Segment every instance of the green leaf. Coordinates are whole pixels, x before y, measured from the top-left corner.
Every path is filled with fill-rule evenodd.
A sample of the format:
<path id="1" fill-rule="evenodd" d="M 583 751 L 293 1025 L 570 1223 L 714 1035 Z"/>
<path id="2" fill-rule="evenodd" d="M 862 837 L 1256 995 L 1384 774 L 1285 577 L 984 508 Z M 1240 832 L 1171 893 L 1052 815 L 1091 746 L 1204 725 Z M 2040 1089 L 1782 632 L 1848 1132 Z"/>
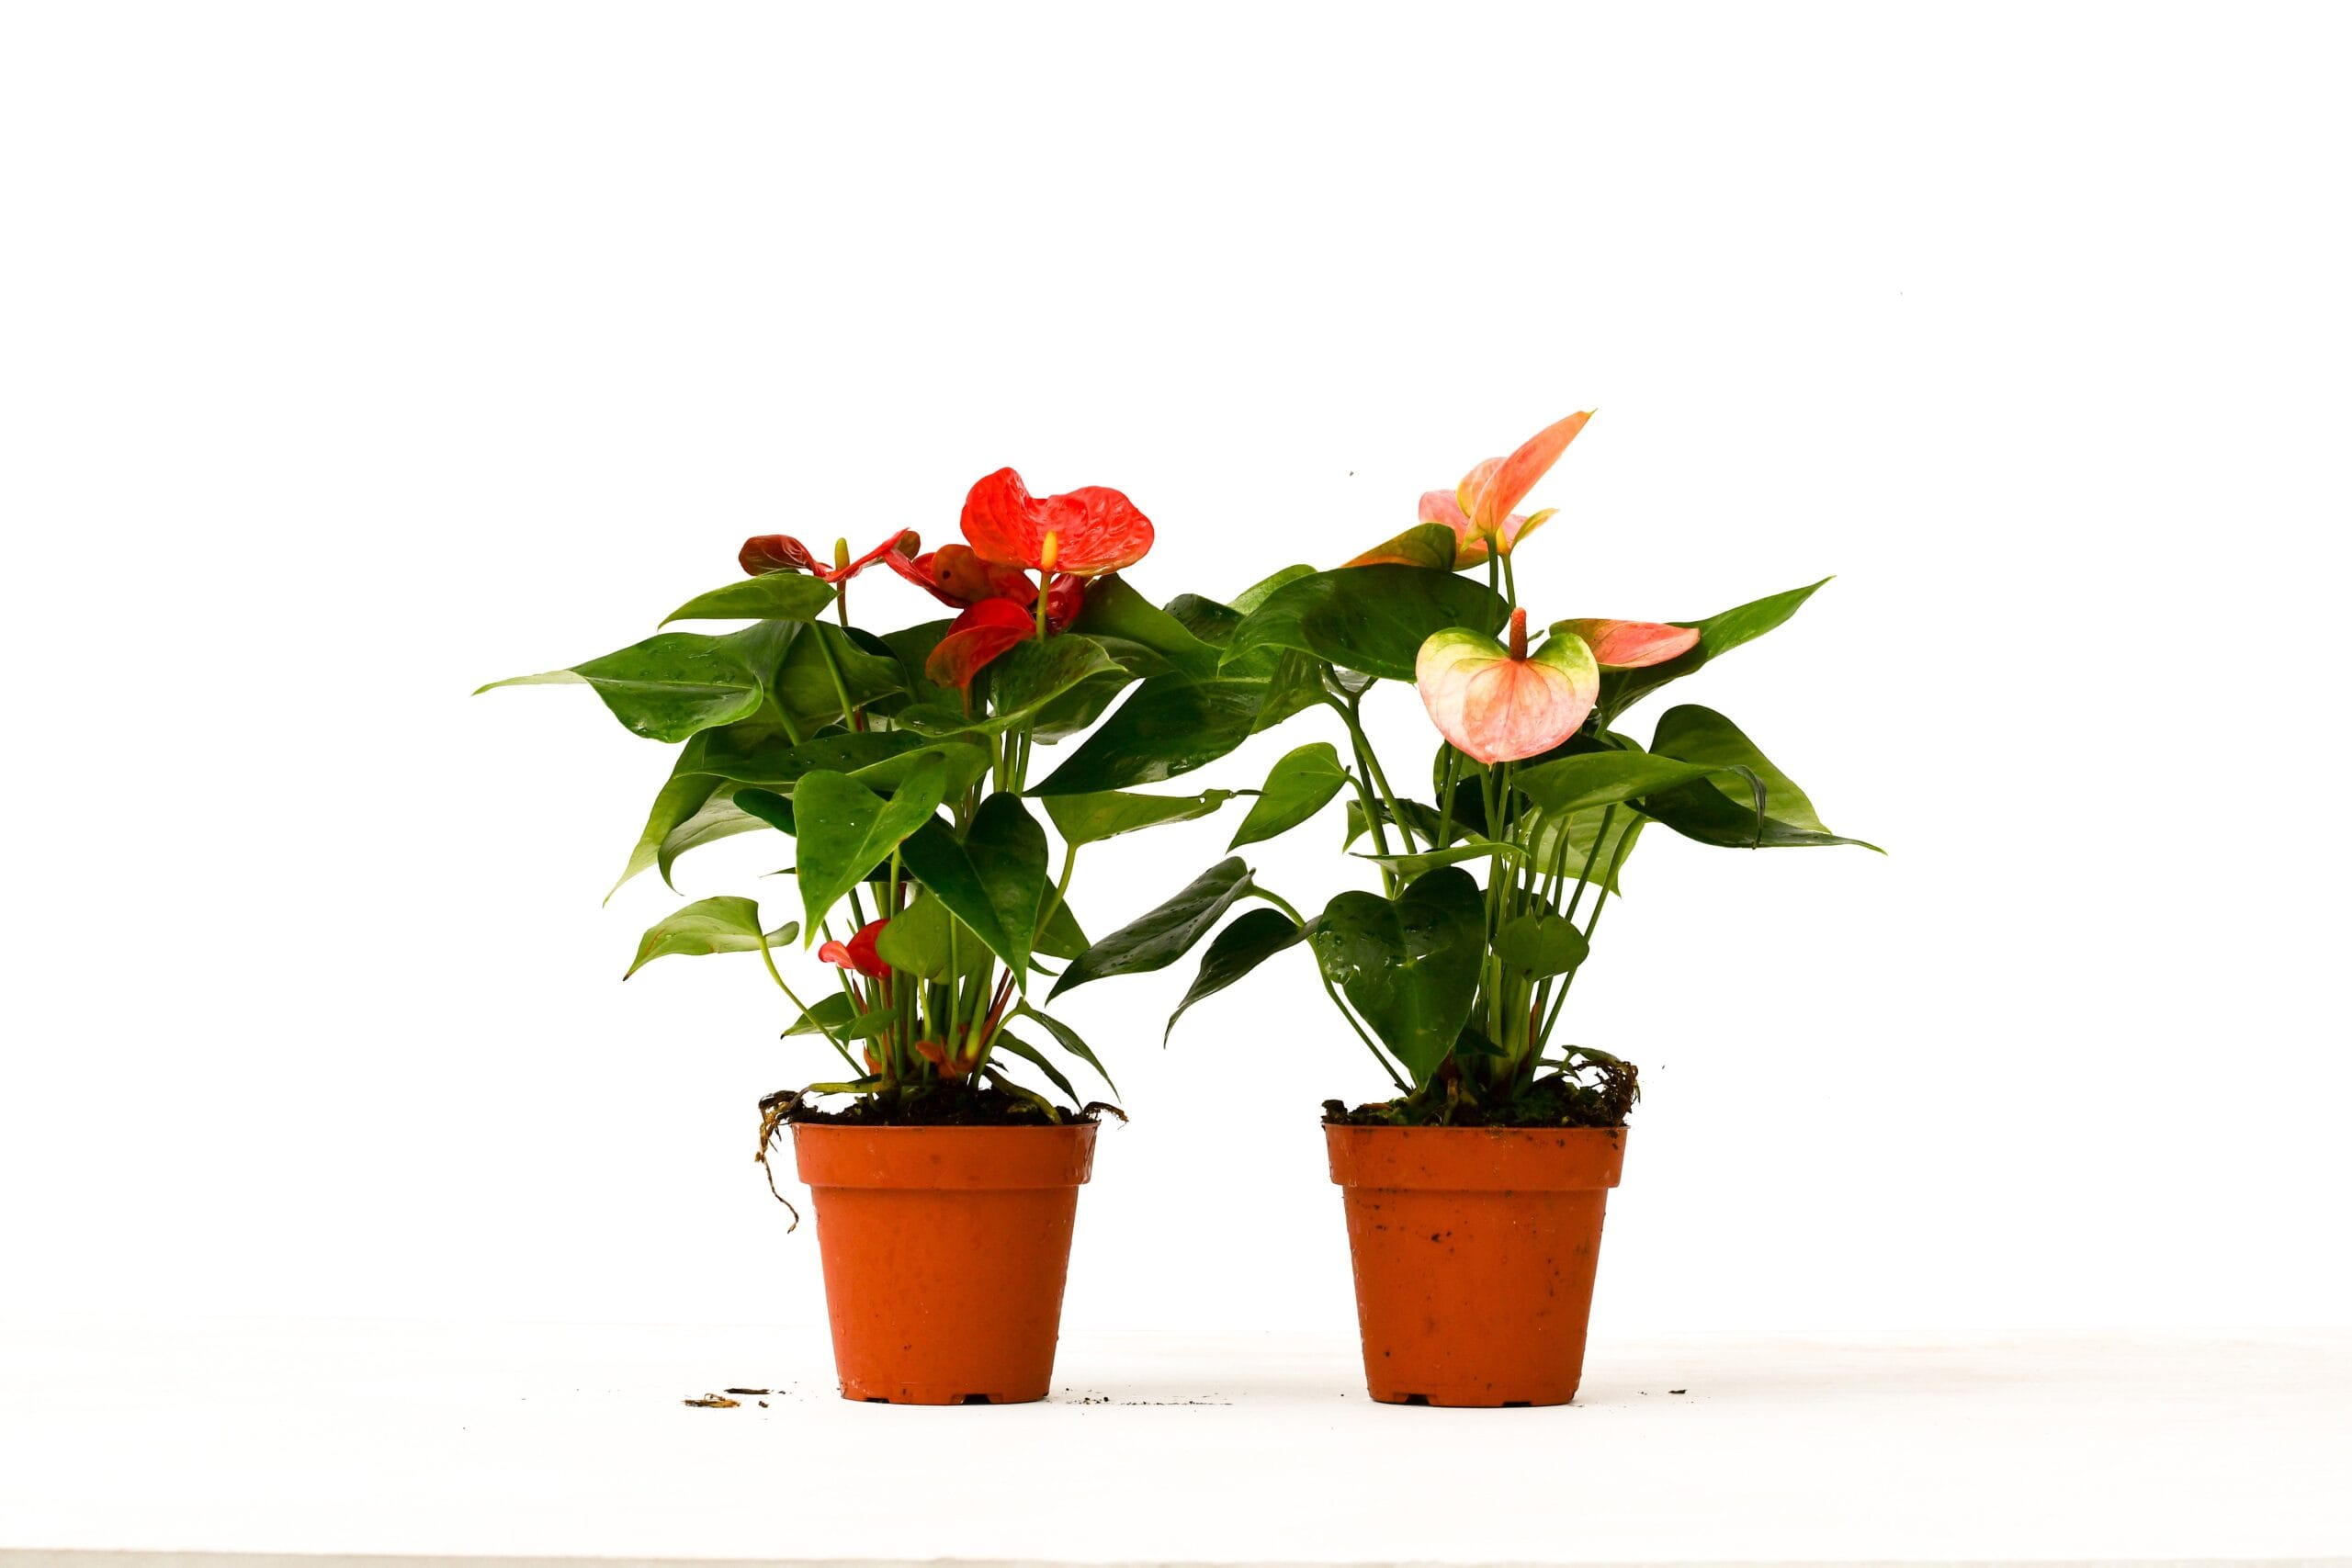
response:
<path id="1" fill-rule="evenodd" d="M 1638 751 L 1596 750 L 1544 762 L 1511 773 L 1511 785 L 1546 811 L 1566 813 L 1624 801 L 1704 777 L 1714 769 L 1714 764 Z"/>
<path id="2" fill-rule="evenodd" d="M 890 919 L 876 941 L 876 954 L 894 968 L 934 982 L 945 978 L 953 959 L 953 931 L 956 921 L 944 902 L 933 892 L 922 892 L 906 909 Z"/>
<path id="3" fill-rule="evenodd" d="M 887 801 L 845 774 L 828 771 L 810 772 L 798 780 L 792 797 L 798 846 L 797 873 L 810 939 L 832 906 L 909 836 L 929 821 L 945 795 L 949 769 L 944 760 L 935 760 L 910 773 Z"/>
<path id="4" fill-rule="evenodd" d="M 1265 664 L 1266 694 L 1252 726 L 1252 733 L 1261 733 L 1325 699 L 1324 675 L 1332 668 L 1313 656 L 1292 649 L 1265 649 L 1236 663 L 1235 671 L 1255 673 L 1258 663 Z"/>
<path id="5" fill-rule="evenodd" d="M 860 636 L 828 623 L 810 623 L 786 651 L 773 682 L 774 700 L 804 730 L 838 720 L 846 722 L 841 697 L 845 691 L 852 705 L 860 707 L 905 690 L 908 682 L 897 657 L 878 639 L 862 640 Z"/>
<path id="6" fill-rule="evenodd" d="M 1455 570 L 1458 541 L 1453 527 L 1443 524 L 1419 524 L 1406 530 L 1364 554 L 1377 553 L 1389 562 L 1449 572 Z"/>
<path id="7" fill-rule="evenodd" d="M 1527 851 L 1516 842 L 1475 837 L 1442 849 L 1386 854 L 1360 853 L 1356 856 L 1387 867 L 1400 874 L 1413 878 L 1433 870 L 1470 862 L 1500 858 L 1516 862 L 1525 858 Z"/>
<path id="8" fill-rule="evenodd" d="M 1214 649 L 1221 649 L 1243 617 L 1241 613 L 1225 604 L 1198 594 L 1185 593 L 1173 598 L 1163 607 L 1166 613 L 1199 640 Z"/>
<path id="9" fill-rule="evenodd" d="M 1078 1092 L 1068 1077 L 1061 1072 L 1035 1047 L 1022 1041 L 1001 1026 L 989 1039 L 990 1049 L 1005 1051 L 1028 1062 L 1045 1074 L 1051 1083 L 1074 1103 L 1079 1098 Z"/>
<path id="10" fill-rule="evenodd" d="M 762 707 L 766 690 L 799 623 L 766 620 L 749 629 L 718 637 L 688 633 L 666 633 L 571 668 L 491 682 L 475 694 L 503 686 L 560 683 L 587 683 L 624 726 L 640 736 L 667 742 L 683 741 L 701 731 L 749 718 Z"/>
<path id="11" fill-rule="evenodd" d="M 1146 682 L 1047 778 L 1026 793 L 1036 797 L 1091 794 L 1165 781 L 1227 755 L 1250 736 L 1265 690 L 1263 682 L 1227 680 L 1195 682 L 1181 677 L 1164 677 Z"/>
<path id="12" fill-rule="evenodd" d="M 1033 962 L 1037 955 L 1066 960 L 1075 959 L 1090 943 L 1066 898 L 1057 902 L 1052 912 L 1036 936 L 1033 945 Z"/>
<path id="13" fill-rule="evenodd" d="M 835 1036 L 845 1038 L 847 1030 L 858 1018 L 847 995 L 836 994 L 821 998 L 807 1010 L 784 1033 L 786 1037 L 831 1033 Z"/>
<path id="14" fill-rule="evenodd" d="M 1702 621 L 1671 623 L 1681 626 L 1695 626 L 1702 634 L 1697 645 L 1674 660 L 1642 669 L 1604 671 L 1596 708 L 1603 728 L 1646 694 L 1700 669 L 1713 660 L 1783 625 L 1829 578 L 1815 583 L 1751 602 Z"/>
<path id="15" fill-rule="evenodd" d="M 1083 606 L 1071 629 L 1077 632 L 1121 638 L 1148 649 L 1193 679 L 1207 679 L 1216 675 L 1218 649 L 1204 641 L 1176 617 L 1152 604 L 1115 574 L 1094 581 L 1088 588 Z"/>
<path id="16" fill-rule="evenodd" d="M 1313 566 L 1301 563 L 1283 568 L 1245 589 L 1229 601 L 1230 607 L 1245 617 L 1257 610 L 1275 592 L 1293 582 L 1317 574 Z"/>
<path id="17" fill-rule="evenodd" d="M 675 890 L 672 869 L 685 851 L 768 826 L 762 818 L 744 811 L 735 799 L 735 786 L 721 783 L 697 811 L 666 835 L 657 852 L 656 863 L 665 885 Z"/>
<path id="18" fill-rule="evenodd" d="M 674 770 L 656 797 L 622 874 L 605 896 L 605 903 L 637 874 L 661 862 L 664 840 L 703 809 L 720 781 L 700 773 L 681 774 Z"/>
<path id="19" fill-rule="evenodd" d="M 1228 849 L 1273 838 L 1314 818 L 1346 784 L 1349 775 L 1340 764 L 1335 748 L 1328 742 L 1315 742 L 1297 748 L 1282 758 L 1270 772 L 1262 790 L 1234 835 Z"/>
<path id="20" fill-rule="evenodd" d="M 1266 648 L 1302 650 L 1344 668 L 1384 678 L 1410 682 L 1420 645 L 1433 633 L 1460 626 L 1487 633 L 1502 624 L 1508 610 L 1500 598 L 1476 581 L 1419 567 L 1385 564 L 1335 570 L 1298 579 L 1278 589 L 1237 628 L 1222 654 L 1226 666 Z"/>
<path id="21" fill-rule="evenodd" d="M 686 619 L 747 619 L 779 618 L 803 622 L 811 620 L 833 605 L 836 589 L 820 580 L 796 572 L 777 571 L 736 581 L 692 599 L 664 618 L 662 625 Z"/>
<path id="22" fill-rule="evenodd" d="M 1279 910 L 1268 908 L 1247 910 L 1218 934 L 1204 954 L 1195 979 L 1169 1020 L 1163 1033 L 1163 1043 L 1171 1032 L 1175 1023 L 1193 1004 L 1236 983 L 1267 959 L 1296 944 L 1306 934 L 1305 929 Z"/>
<path id="23" fill-rule="evenodd" d="M 1042 804 L 1066 843 L 1073 848 L 1164 823 L 1196 819 L 1215 813 L 1237 793 L 1231 790 L 1213 789 L 1191 795 L 1159 795 L 1114 791 L 1047 796 Z"/>
<path id="24" fill-rule="evenodd" d="M 773 932 L 763 932 L 756 901 L 738 896 L 706 898 L 678 909 L 646 931 L 625 979 L 657 958 L 671 955 L 704 955 L 715 953 L 762 951 L 773 943 L 790 943 L 798 933 L 798 926 L 788 923 Z"/>
<path id="25" fill-rule="evenodd" d="M 1025 927 L 1018 942 L 1002 922 L 989 880 L 974 854 L 944 820 L 933 819 L 900 846 L 903 867 L 936 897 L 977 937 L 981 947 L 1013 966 L 1018 976 L 1025 964 L 1029 934 Z M 1033 924 L 1036 905 L 1033 900 L 1029 908 Z"/>
<path id="26" fill-rule="evenodd" d="M 965 848 L 977 870 L 1008 945 L 999 953 L 1018 977 L 1026 976 L 1034 934 L 1048 881 L 1048 844 L 1044 831 L 1015 795 L 1001 791 L 989 795 L 978 807 L 965 838 Z"/>
<path id="27" fill-rule="evenodd" d="M 980 728 L 997 730 L 1026 723 L 1080 685 L 1091 680 L 1118 680 L 1124 684 L 1125 673 L 1099 644 L 1085 637 L 1067 634 L 1042 641 L 1030 640 L 1018 645 L 988 668 L 991 712 Z"/>
<path id="28" fill-rule="evenodd" d="M 1653 793 L 1635 803 L 1639 810 L 1686 837 L 1718 847 L 1823 847 L 1848 843 L 1876 850 L 1877 846 L 1828 832 L 1806 795 L 1725 716 L 1709 708 L 1688 705 L 1670 709 L 1659 721 L 1652 750 L 1718 770 L 1737 770 L 1736 782 L 1714 777 Z"/>
<path id="29" fill-rule="evenodd" d="M 1091 1047 L 1071 1028 L 1023 1001 L 1016 1005 L 1015 1012 L 1038 1023 L 1047 1030 L 1063 1048 L 1087 1064 L 1115 1094 L 1117 1087 Z"/>
<path id="30" fill-rule="evenodd" d="M 1570 972 L 1581 964 L 1589 953 L 1587 940 L 1574 923 L 1556 912 L 1536 910 L 1506 922 L 1497 933 L 1493 948 L 1501 961 L 1536 978 Z"/>
<path id="31" fill-rule="evenodd" d="M 1230 906 L 1250 889 L 1250 869 L 1238 857 L 1232 857 L 1207 870 L 1169 901 L 1091 946 L 1069 966 L 1049 995 L 1056 996 L 1090 981 L 1110 976 L 1156 971 L 1173 963 L 1200 941 Z"/>
<path id="32" fill-rule="evenodd" d="M 1324 973 L 1406 1068 L 1416 1087 L 1426 1083 L 1454 1045 L 1474 1004 L 1486 950 L 1485 900 L 1475 880 L 1456 867 L 1430 871 L 1408 886 L 1394 902 L 1363 892 L 1342 893 L 1313 921 L 1308 939 Z"/>

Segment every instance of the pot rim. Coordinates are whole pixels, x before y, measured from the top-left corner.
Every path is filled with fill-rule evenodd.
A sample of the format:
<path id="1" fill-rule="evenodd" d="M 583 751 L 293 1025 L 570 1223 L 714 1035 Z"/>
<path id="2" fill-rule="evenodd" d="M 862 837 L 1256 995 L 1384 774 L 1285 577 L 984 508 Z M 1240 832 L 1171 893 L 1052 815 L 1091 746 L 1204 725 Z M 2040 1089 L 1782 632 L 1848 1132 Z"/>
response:
<path id="1" fill-rule="evenodd" d="M 1090 1181 L 1098 1122 L 1088 1122 L 1036 1126 L 904 1126 L 792 1122 L 797 1177 L 811 1189 L 849 1188 L 919 1190 L 1029 1190 L 1078 1187 Z"/>
<path id="2" fill-rule="evenodd" d="M 1323 1122 L 1332 1182 L 1350 1189 L 1498 1192 L 1579 1191 L 1611 1189 L 1620 1183 L 1627 1128 L 1482 1128 L 1363 1126 Z"/>

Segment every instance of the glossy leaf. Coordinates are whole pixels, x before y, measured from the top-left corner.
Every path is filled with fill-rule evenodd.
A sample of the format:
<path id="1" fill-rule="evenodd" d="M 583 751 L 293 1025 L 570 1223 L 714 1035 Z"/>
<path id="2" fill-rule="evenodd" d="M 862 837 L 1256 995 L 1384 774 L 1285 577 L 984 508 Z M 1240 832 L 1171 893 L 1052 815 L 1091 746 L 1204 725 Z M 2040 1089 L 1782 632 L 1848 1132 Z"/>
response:
<path id="1" fill-rule="evenodd" d="M 1189 795 L 1161 795 L 1117 791 L 1046 796 L 1041 803 L 1065 842 L 1074 848 L 1158 825 L 1196 819 L 1215 813 L 1237 794 L 1231 790 L 1213 789 Z"/>
<path id="2" fill-rule="evenodd" d="M 1455 570 L 1459 530 L 1440 522 L 1423 521 L 1352 558 L 1342 570 L 1379 564 L 1396 564 L 1448 572 Z M 1479 554 L 1483 561 L 1487 547 L 1480 540 Z"/>
<path id="3" fill-rule="evenodd" d="M 1035 796 L 1092 794 L 1164 781 L 1223 757 L 1250 737 L 1265 691 L 1262 682 L 1225 680 L 1195 682 L 1179 676 L 1144 682 L 1048 778 L 1027 792 Z"/>
<path id="4" fill-rule="evenodd" d="M 1476 881 L 1458 868 L 1443 867 L 1417 877 L 1393 902 L 1365 892 L 1342 893 L 1313 922 L 1308 940 L 1324 974 L 1407 1070 L 1416 1086 L 1426 1083 L 1453 1047 L 1473 1007 L 1486 951 L 1485 899 Z"/>
<path id="5" fill-rule="evenodd" d="M 1409 565 L 1372 565 L 1317 573 L 1280 587 L 1237 628 L 1223 653 L 1227 669 L 1245 657 L 1269 648 L 1301 650 L 1344 668 L 1387 679 L 1411 681 L 1420 646 L 1434 633 L 1460 626 L 1486 631 L 1502 625 L 1506 608 L 1500 597 L 1473 580 Z"/>
<path id="6" fill-rule="evenodd" d="M 910 773 L 887 800 L 846 775 L 830 771 L 812 772 L 799 778 L 792 795 L 798 849 L 797 873 L 810 937 L 836 901 L 889 855 L 900 842 L 929 821 L 946 795 L 948 765 L 936 757 Z"/>
<path id="7" fill-rule="evenodd" d="M 656 797 L 622 874 L 605 896 L 605 901 L 639 873 L 659 863 L 665 840 L 704 807 L 721 781 L 700 773 L 680 773 L 674 771 Z"/>
<path id="8" fill-rule="evenodd" d="M 1612 895 L 1620 894 L 1623 859 L 1630 855 L 1645 818 L 1628 804 L 1615 808 L 1600 807 L 1566 814 L 1544 814 L 1529 837 L 1526 852 L 1531 862 L 1549 874 L 1556 864 L 1563 877 L 1563 887 L 1573 887 L 1591 863 L 1589 881 L 1595 888 L 1605 886 Z M 1754 818 L 1752 806 L 1747 814 L 1751 825 Z"/>
<path id="9" fill-rule="evenodd" d="M 1263 908 L 1246 911 L 1219 932 L 1204 955 L 1197 976 L 1166 1025 L 1163 1043 L 1185 1011 L 1197 1002 L 1233 985 L 1269 958 L 1300 942 L 1306 930 L 1278 909 Z"/>
<path id="10" fill-rule="evenodd" d="M 972 852 L 944 819 L 933 818 L 900 844 L 901 866 L 934 896 L 979 939 L 980 945 L 1021 972 L 1031 949 L 1030 931 L 1024 929 L 1017 939 L 1003 924 L 989 877 Z M 1033 923 L 1036 904 L 1033 899 L 1029 907 Z"/>
<path id="11" fill-rule="evenodd" d="M 876 942 L 876 953 L 892 967 L 933 982 L 946 977 L 953 957 L 952 934 L 956 921 L 944 904 L 933 891 L 925 890 L 885 926 Z"/>
<path id="12" fill-rule="evenodd" d="M 1201 940 L 1236 900 L 1250 890 L 1250 870 L 1238 857 L 1232 857 L 1204 873 L 1169 901 L 1092 945 L 1069 965 L 1049 994 L 1056 996 L 1089 981 L 1110 976 L 1156 971 L 1175 962 Z"/>
<path id="13" fill-rule="evenodd" d="M 1826 578 L 1817 582 L 1746 604 L 1700 622 L 1673 624 L 1694 626 L 1701 634 L 1698 645 L 1678 658 L 1645 669 L 1604 671 L 1598 707 L 1606 727 L 1630 705 L 1656 689 L 1701 669 L 1709 661 L 1780 626 L 1830 579 Z"/>
<path id="14" fill-rule="evenodd" d="M 963 840 L 1008 944 L 998 952 L 1017 976 L 1024 976 L 1029 964 L 1033 935 L 1048 883 L 1048 844 L 1045 834 L 1017 795 L 997 791 L 982 801 Z"/>
<path id="15" fill-rule="evenodd" d="M 1033 638 L 1010 651 L 991 669 L 989 690 L 991 712 L 981 729 L 997 730 L 1028 722 L 1053 703 L 1089 680 L 1123 678 L 1125 672 L 1099 644 L 1085 637 L 1065 634 L 1039 643 Z"/>
<path id="16" fill-rule="evenodd" d="M 1517 842 L 1475 837 L 1442 849 L 1385 854 L 1360 852 L 1356 858 L 1371 861 L 1407 877 L 1416 877 L 1439 868 L 1498 858 L 1517 862 L 1526 857 L 1526 850 Z"/>
<path id="17" fill-rule="evenodd" d="M 1653 751 L 1721 770 L 1736 769 L 1738 776 L 1727 780 L 1719 774 L 1668 790 L 1653 792 L 1636 804 L 1642 812 L 1689 838 L 1720 847 L 1807 847 L 1853 844 L 1876 850 L 1877 846 L 1829 833 L 1804 792 L 1724 716 L 1711 709 L 1686 704 L 1662 715 L 1653 744 Z"/>
<path id="18" fill-rule="evenodd" d="M 1033 959 L 1042 956 L 1066 960 L 1074 959 L 1091 945 L 1068 900 L 1057 901 L 1033 942 Z"/>
<path id="19" fill-rule="evenodd" d="M 832 586 L 815 578 L 790 571 L 774 571 L 731 583 L 690 600 L 663 619 L 664 626 L 679 620 L 746 619 L 779 618 L 797 621 L 810 621 L 832 606 L 837 593 Z"/>
<path id="20" fill-rule="evenodd" d="M 1172 615 L 1153 605 L 1122 579 L 1113 575 L 1091 583 L 1083 607 L 1072 626 L 1076 632 L 1120 638 L 1148 649 L 1183 673 L 1197 679 L 1212 678 L 1217 671 L 1218 651 Z"/>
<path id="21" fill-rule="evenodd" d="M 640 736 L 666 742 L 680 742 L 704 730 L 751 717 L 757 710 L 799 623 L 768 620 L 743 631 L 715 637 L 691 633 L 666 633 L 571 668 L 491 682 L 475 694 L 505 686 L 563 683 L 587 683 L 621 724 Z"/>
<path id="22" fill-rule="evenodd" d="M 841 695 L 845 692 L 853 706 L 861 706 L 905 690 L 908 682 L 896 656 L 877 639 L 867 639 L 829 623 L 816 622 L 803 627 L 786 653 L 773 681 L 774 700 L 805 729 L 843 718 Z M 842 684 L 835 686 L 835 670 Z"/>
<path id="23" fill-rule="evenodd" d="M 1653 791 L 1687 784 L 1713 771 L 1711 763 L 1637 751 L 1597 750 L 1523 767 L 1511 773 L 1511 785 L 1540 807 L 1555 812 L 1572 812 L 1633 799 Z"/>
<path id="24" fill-rule="evenodd" d="M 1534 910 L 1506 922 L 1496 934 L 1493 950 L 1503 962 L 1536 978 L 1571 972 L 1583 963 L 1588 953 L 1588 942 L 1573 921 L 1555 912 Z"/>
<path id="25" fill-rule="evenodd" d="M 624 979 L 659 957 L 761 951 L 773 944 L 789 944 L 798 933 L 798 926 L 789 923 L 772 932 L 763 932 L 756 901 L 740 897 L 720 897 L 700 900 L 677 910 L 644 931 L 636 955 Z"/>
<path id="26" fill-rule="evenodd" d="M 989 1039 L 991 1050 L 1001 1050 L 1027 1062 L 1039 1069 L 1057 1089 L 1074 1103 L 1080 1096 L 1069 1079 L 1035 1047 L 1023 1041 L 1001 1026 Z"/>
<path id="27" fill-rule="evenodd" d="M 1331 743 L 1314 742 L 1287 752 L 1271 770 L 1261 793 L 1228 844 L 1228 850 L 1278 836 L 1313 818 L 1346 785 L 1348 777 Z"/>
<path id="28" fill-rule="evenodd" d="M 1050 1032 L 1060 1046 L 1087 1064 L 1116 1094 L 1117 1087 L 1093 1050 L 1076 1032 L 1064 1023 L 1023 1001 L 1016 1005 L 1015 1013 L 1038 1023 Z"/>

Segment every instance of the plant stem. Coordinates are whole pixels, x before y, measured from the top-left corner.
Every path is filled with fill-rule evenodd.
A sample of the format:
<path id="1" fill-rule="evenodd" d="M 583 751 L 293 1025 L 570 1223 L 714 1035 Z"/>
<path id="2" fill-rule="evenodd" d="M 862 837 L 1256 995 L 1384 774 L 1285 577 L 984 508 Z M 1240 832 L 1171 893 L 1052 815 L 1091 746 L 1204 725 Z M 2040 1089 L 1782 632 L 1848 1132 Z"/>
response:
<path id="1" fill-rule="evenodd" d="M 1317 975 L 1332 1002 L 1398 1089 L 1408 1096 L 1413 1088 L 1397 1071 L 1388 1057 L 1358 1021 L 1327 975 L 1318 960 L 1316 966 Z M 1269 889 L 1253 885 L 1249 895 L 1261 898 L 1289 917 L 1297 925 L 1304 928 L 1307 923 L 1294 906 Z"/>
<path id="2" fill-rule="evenodd" d="M 862 731 L 864 728 L 862 713 L 852 706 L 842 674 L 832 650 L 825 640 L 820 624 L 811 626 L 810 635 L 814 636 L 842 708 L 844 723 L 854 731 Z"/>
<path id="3" fill-rule="evenodd" d="M 817 1022 L 820 1031 L 860 1077 L 865 1076 L 866 1070 L 847 1049 L 846 1045 L 818 1020 L 812 1010 L 800 1000 L 784 979 L 775 962 L 763 935 L 759 947 L 763 962 L 772 978 L 786 997 L 805 1016 Z"/>

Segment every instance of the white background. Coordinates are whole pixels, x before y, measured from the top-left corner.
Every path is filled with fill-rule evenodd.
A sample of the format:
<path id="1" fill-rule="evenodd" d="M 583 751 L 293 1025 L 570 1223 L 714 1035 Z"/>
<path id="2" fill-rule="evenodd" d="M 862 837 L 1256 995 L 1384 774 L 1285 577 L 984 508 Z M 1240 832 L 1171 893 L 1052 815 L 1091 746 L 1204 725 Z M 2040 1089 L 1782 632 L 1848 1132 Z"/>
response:
<path id="1" fill-rule="evenodd" d="M 6 1305 L 38 1310 L 801 1323 L 821 1317 L 814 1240 L 786 1227 L 750 1159 L 756 1096 L 823 1072 L 751 959 L 671 960 L 620 986 L 638 931 L 674 902 L 650 876 L 599 908 L 668 761 L 577 690 L 468 691 L 631 643 L 686 596 L 729 581 L 746 534 L 949 538 L 971 479 L 1010 462 L 1041 491 L 1118 485 L 1159 525 L 1139 588 L 1223 595 L 1295 558 L 1329 566 L 1410 520 L 1416 496 L 1577 407 L 1601 412 L 1534 499 L 1565 509 L 1519 559 L 1536 615 L 1687 618 L 1838 572 L 1792 624 L 1675 692 L 1731 712 L 1866 851 L 1727 853 L 1651 834 L 1578 989 L 1566 1035 L 1641 1061 L 1646 1088 L 1611 1224 L 1595 1329 L 2346 1323 L 2345 1254 L 2341 614 L 2347 358 L 2342 12 L 2231 8 L 964 8 L 19 6 L 0 17 L 0 632 L 13 672 L 0 1233 Z M 1080 1219 L 1070 1326 L 1341 1326 L 1350 1308 L 1338 1201 L 1324 1175 L 1316 1103 L 1381 1084 L 1298 960 L 1263 972 L 1158 1038 L 1191 969 L 1080 990 L 1065 1006 L 1118 1073 L 1135 1125 L 1107 1133 Z M 1238 812 L 1090 851 L 1073 902 L 1099 935 L 1220 858 Z M 1250 858 L 1296 901 L 1364 878 L 1334 852 L 1337 818 Z M 791 897 L 748 839 L 685 860 L 683 889 Z M 1304 717 L 1188 783 L 1245 784 L 1321 728 Z M 868 624 L 928 619 L 929 604 L 878 574 L 855 591 Z M 1391 763 L 1427 748 L 1413 699 L 1388 691 Z"/>

